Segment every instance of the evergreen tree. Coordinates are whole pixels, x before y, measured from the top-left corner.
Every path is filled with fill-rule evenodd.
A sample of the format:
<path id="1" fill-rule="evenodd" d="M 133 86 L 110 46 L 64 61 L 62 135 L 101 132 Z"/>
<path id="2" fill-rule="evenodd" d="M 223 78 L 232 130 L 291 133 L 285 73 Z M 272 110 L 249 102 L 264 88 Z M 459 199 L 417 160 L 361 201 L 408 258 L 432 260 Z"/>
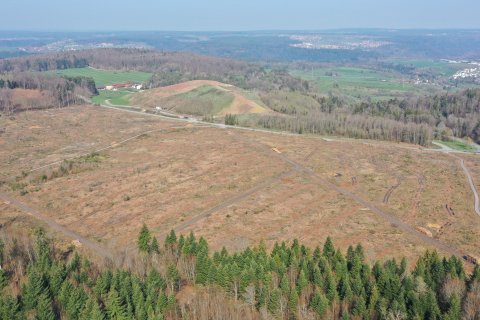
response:
<path id="1" fill-rule="evenodd" d="M 268 305 L 268 310 L 270 313 L 275 315 L 278 312 L 280 304 L 281 293 L 279 289 L 273 289 L 271 295 L 270 294 L 270 299 Z"/>
<path id="2" fill-rule="evenodd" d="M 152 253 L 159 254 L 159 247 L 158 242 L 156 237 L 153 237 L 152 240 L 150 248 L 150 250 Z"/>
<path id="3" fill-rule="evenodd" d="M 106 303 L 106 307 L 107 313 L 109 318 L 115 320 L 124 320 L 128 319 L 127 317 L 127 313 L 126 308 L 123 304 L 119 295 L 117 291 L 113 289 L 114 290 L 111 290 L 107 298 Z"/>
<path id="4" fill-rule="evenodd" d="M 316 291 L 313 296 L 310 304 L 311 308 L 315 311 L 317 315 L 321 317 L 324 316 L 328 308 L 329 304 L 329 302 L 327 298 L 322 294 L 318 291 Z"/>
<path id="5" fill-rule="evenodd" d="M 332 259 L 333 258 L 335 254 L 335 250 L 332 239 L 329 237 L 328 236 L 324 245 L 323 251 L 323 255 L 328 259 Z"/>
<path id="6" fill-rule="evenodd" d="M 54 320 L 57 318 L 56 317 L 53 311 L 52 304 L 50 297 L 46 294 L 42 293 L 37 299 L 38 302 L 36 306 L 36 319 L 39 320 Z"/>
<path id="7" fill-rule="evenodd" d="M 291 290 L 289 297 L 288 306 L 289 306 L 290 314 L 293 316 L 295 316 L 297 312 L 298 298 L 298 294 L 296 290 Z"/>
<path id="8" fill-rule="evenodd" d="M 34 268 L 31 268 L 29 272 L 29 279 L 26 285 L 23 289 L 23 302 L 27 310 L 33 309 L 37 305 L 39 297 L 43 294 L 48 295 L 48 290 L 47 283 L 43 274 Z"/>
<path id="9" fill-rule="evenodd" d="M 150 245 L 151 237 L 150 232 L 146 224 L 143 224 L 143 225 L 138 238 L 138 247 L 140 252 L 146 253 L 150 251 Z"/>

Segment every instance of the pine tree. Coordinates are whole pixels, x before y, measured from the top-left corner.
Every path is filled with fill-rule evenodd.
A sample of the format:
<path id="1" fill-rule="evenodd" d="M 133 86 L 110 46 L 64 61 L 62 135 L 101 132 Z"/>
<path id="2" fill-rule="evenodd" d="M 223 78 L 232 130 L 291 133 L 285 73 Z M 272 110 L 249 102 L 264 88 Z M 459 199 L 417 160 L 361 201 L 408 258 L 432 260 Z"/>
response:
<path id="1" fill-rule="evenodd" d="M 36 269 L 32 268 L 29 273 L 29 278 L 28 283 L 24 286 L 23 291 L 23 302 L 25 305 L 26 310 L 33 309 L 37 305 L 38 299 L 44 293 L 48 295 L 47 287 L 47 283 L 43 274 Z"/>
<path id="2" fill-rule="evenodd" d="M 276 288 L 272 290 L 268 304 L 268 310 L 270 313 L 275 315 L 278 311 L 279 310 L 281 294 L 280 290 Z"/>
<path id="3" fill-rule="evenodd" d="M 56 317 L 53 311 L 52 304 L 51 300 L 47 294 L 43 293 L 38 297 L 37 302 L 38 300 L 38 302 L 36 306 L 36 319 L 39 320 L 54 320 L 57 318 Z"/>
<path id="4" fill-rule="evenodd" d="M 158 242 L 156 237 L 153 237 L 152 240 L 150 248 L 150 251 L 155 254 L 159 254 L 160 253 L 159 251 L 159 247 Z"/>
<path id="5" fill-rule="evenodd" d="M 150 232 L 146 224 L 143 224 L 143 225 L 138 238 L 138 247 L 140 252 L 147 253 L 150 251 L 150 245 L 151 237 Z"/>
<path id="6" fill-rule="evenodd" d="M 111 290 L 107 298 L 106 304 L 106 308 L 108 316 L 110 319 L 119 320 L 127 319 L 127 313 L 125 305 L 123 305 L 119 295 L 116 290 Z"/>
<path id="7" fill-rule="evenodd" d="M 461 306 L 461 302 L 459 298 L 456 294 L 453 294 L 451 298 L 450 297 L 449 307 L 448 311 L 444 318 L 446 320 L 454 320 L 461 319 L 461 312 L 462 314 Z"/>
<path id="8" fill-rule="evenodd" d="M 306 288 L 308 284 L 308 280 L 306 276 L 304 271 L 302 270 L 301 269 L 297 282 L 297 288 L 299 293 L 300 293 Z"/>
<path id="9" fill-rule="evenodd" d="M 335 249 L 331 238 L 329 237 L 328 236 L 324 245 L 323 251 L 323 255 L 328 259 L 332 259 L 334 257 L 335 253 Z"/>
<path id="10" fill-rule="evenodd" d="M 95 302 L 92 307 L 89 318 L 91 320 L 103 320 L 106 318 L 104 313 L 100 308 L 100 307 L 97 302 Z"/>
<path id="11" fill-rule="evenodd" d="M 0 269 L 0 292 L 8 283 L 8 279 L 6 271 L 4 269 Z"/>
<path id="12" fill-rule="evenodd" d="M 12 297 L 8 295 L 4 294 L 0 295 L 0 319 L 18 320 L 25 319 L 19 304 L 18 298 L 12 298 Z"/>
<path id="13" fill-rule="evenodd" d="M 317 315 L 321 317 L 324 316 L 328 308 L 329 304 L 329 302 L 327 298 L 322 294 L 318 291 L 316 291 L 313 296 L 311 302 L 310 306 L 317 314 Z"/>
<path id="14" fill-rule="evenodd" d="M 288 277 L 286 273 L 284 273 L 281 279 L 280 286 L 282 293 L 286 296 L 287 296 L 290 290 L 289 282 Z"/>
<path id="15" fill-rule="evenodd" d="M 293 316 L 295 316 L 297 312 L 298 302 L 298 294 L 296 290 L 291 290 L 289 297 L 288 306 L 289 306 L 290 314 Z"/>

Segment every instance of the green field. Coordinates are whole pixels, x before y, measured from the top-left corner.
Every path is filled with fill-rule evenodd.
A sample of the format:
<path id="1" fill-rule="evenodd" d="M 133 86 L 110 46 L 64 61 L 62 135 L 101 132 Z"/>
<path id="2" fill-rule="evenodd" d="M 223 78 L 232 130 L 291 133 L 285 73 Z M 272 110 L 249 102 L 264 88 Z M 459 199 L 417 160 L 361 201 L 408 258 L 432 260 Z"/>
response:
<path id="1" fill-rule="evenodd" d="M 472 145 L 468 143 L 462 141 L 456 140 L 452 140 L 448 141 L 435 141 L 452 149 L 456 150 L 470 152 L 474 152 L 478 150 Z"/>
<path id="2" fill-rule="evenodd" d="M 129 98 L 133 92 L 131 91 L 124 90 L 114 91 L 100 90 L 98 95 L 92 97 L 92 102 L 96 104 L 108 104 L 107 99 L 109 103 L 113 105 L 128 106 L 129 104 Z"/>
<path id="3" fill-rule="evenodd" d="M 355 98 L 362 98 L 369 97 L 373 99 L 388 99 L 409 94 L 413 92 L 419 92 L 423 90 L 422 86 L 418 86 L 408 82 L 399 75 L 392 73 L 384 72 L 366 68 L 342 67 L 325 67 L 327 68 L 316 69 L 308 71 L 306 70 L 295 70 L 291 71 L 291 75 L 307 80 L 313 81 L 318 87 L 321 92 L 331 92 L 338 93 Z"/>
<path id="4" fill-rule="evenodd" d="M 92 77 L 95 81 L 97 87 L 108 85 L 115 83 L 130 82 L 141 83 L 149 80 L 152 75 L 151 73 L 140 72 L 136 71 L 123 71 L 103 70 L 91 68 L 73 68 L 69 69 L 50 71 L 59 75 L 70 76 L 74 77 L 77 76 Z"/>
<path id="5" fill-rule="evenodd" d="M 234 96 L 230 93 L 208 85 L 204 85 L 187 92 L 174 95 L 164 99 L 161 103 L 169 109 L 181 113 L 196 115 L 214 115 L 220 112 L 227 107 L 233 102 Z"/>
<path id="6" fill-rule="evenodd" d="M 430 71 L 438 75 L 450 77 L 458 71 L 469 67 L 469 65 L 460 63 L 456 64 L 457 63 L 450 63 L 445 61 L 435 60 L 392 60 L 392 62 L 400 64 L 413 66 L 417 69 Z"/>

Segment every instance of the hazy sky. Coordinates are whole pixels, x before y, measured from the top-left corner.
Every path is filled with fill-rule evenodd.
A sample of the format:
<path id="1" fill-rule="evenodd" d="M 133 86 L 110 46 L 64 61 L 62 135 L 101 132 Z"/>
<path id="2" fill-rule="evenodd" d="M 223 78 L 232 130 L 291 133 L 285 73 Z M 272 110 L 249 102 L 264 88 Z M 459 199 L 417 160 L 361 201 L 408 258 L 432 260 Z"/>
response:
<path id="1" fill-rule="evenodd" d="M 480 28 L 480 0 L 295 0 L 168 0 L 76 0 L 0 0 L 0 30 L 51 30 L 55 31 L 106 30 L 237 30 L 292 29 L 365 28 L 373 27 L 390 28 Z"/>

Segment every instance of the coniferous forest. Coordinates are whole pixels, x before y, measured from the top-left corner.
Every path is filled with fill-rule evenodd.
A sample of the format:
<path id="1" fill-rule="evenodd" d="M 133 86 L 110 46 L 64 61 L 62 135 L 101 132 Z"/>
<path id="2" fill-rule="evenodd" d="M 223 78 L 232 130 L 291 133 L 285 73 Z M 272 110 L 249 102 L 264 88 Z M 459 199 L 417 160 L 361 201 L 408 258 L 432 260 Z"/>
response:
<path id="1" fill-rule="evenodd" d="M 455 257 L 445 258 L 434 252 L 426 252 L 413 267 L 404 259 L 367 263 L 362 245 L 350 246 L 345 254 L 336 248 L 329 237 L 322 246 L 314 248 L 305 247 L 296 240 L 289 244 L 277 242 L 270 251 L 262 243 L 257 247 L 249 247 L 240 252 L 230 253 L 225 249 L 211 253 L 204 238 L 197 239 L 193 234 L 177 236 L 172 230 L 161 245 L 145 225 L 140 232 L 136 246 L 138 250 L 137 263 L 117 268 L 113 263 L 96 264 L 74 252 L 60 252 L 42 230 L 37 230 L 34 240 L 24 241 L 3 234 L 0 249 L 0 287 L 0 319 L 239 319 L 480 319 L 480 269 L 477 265 L 471 273 L 467 273 L 461 260 Z"/>

